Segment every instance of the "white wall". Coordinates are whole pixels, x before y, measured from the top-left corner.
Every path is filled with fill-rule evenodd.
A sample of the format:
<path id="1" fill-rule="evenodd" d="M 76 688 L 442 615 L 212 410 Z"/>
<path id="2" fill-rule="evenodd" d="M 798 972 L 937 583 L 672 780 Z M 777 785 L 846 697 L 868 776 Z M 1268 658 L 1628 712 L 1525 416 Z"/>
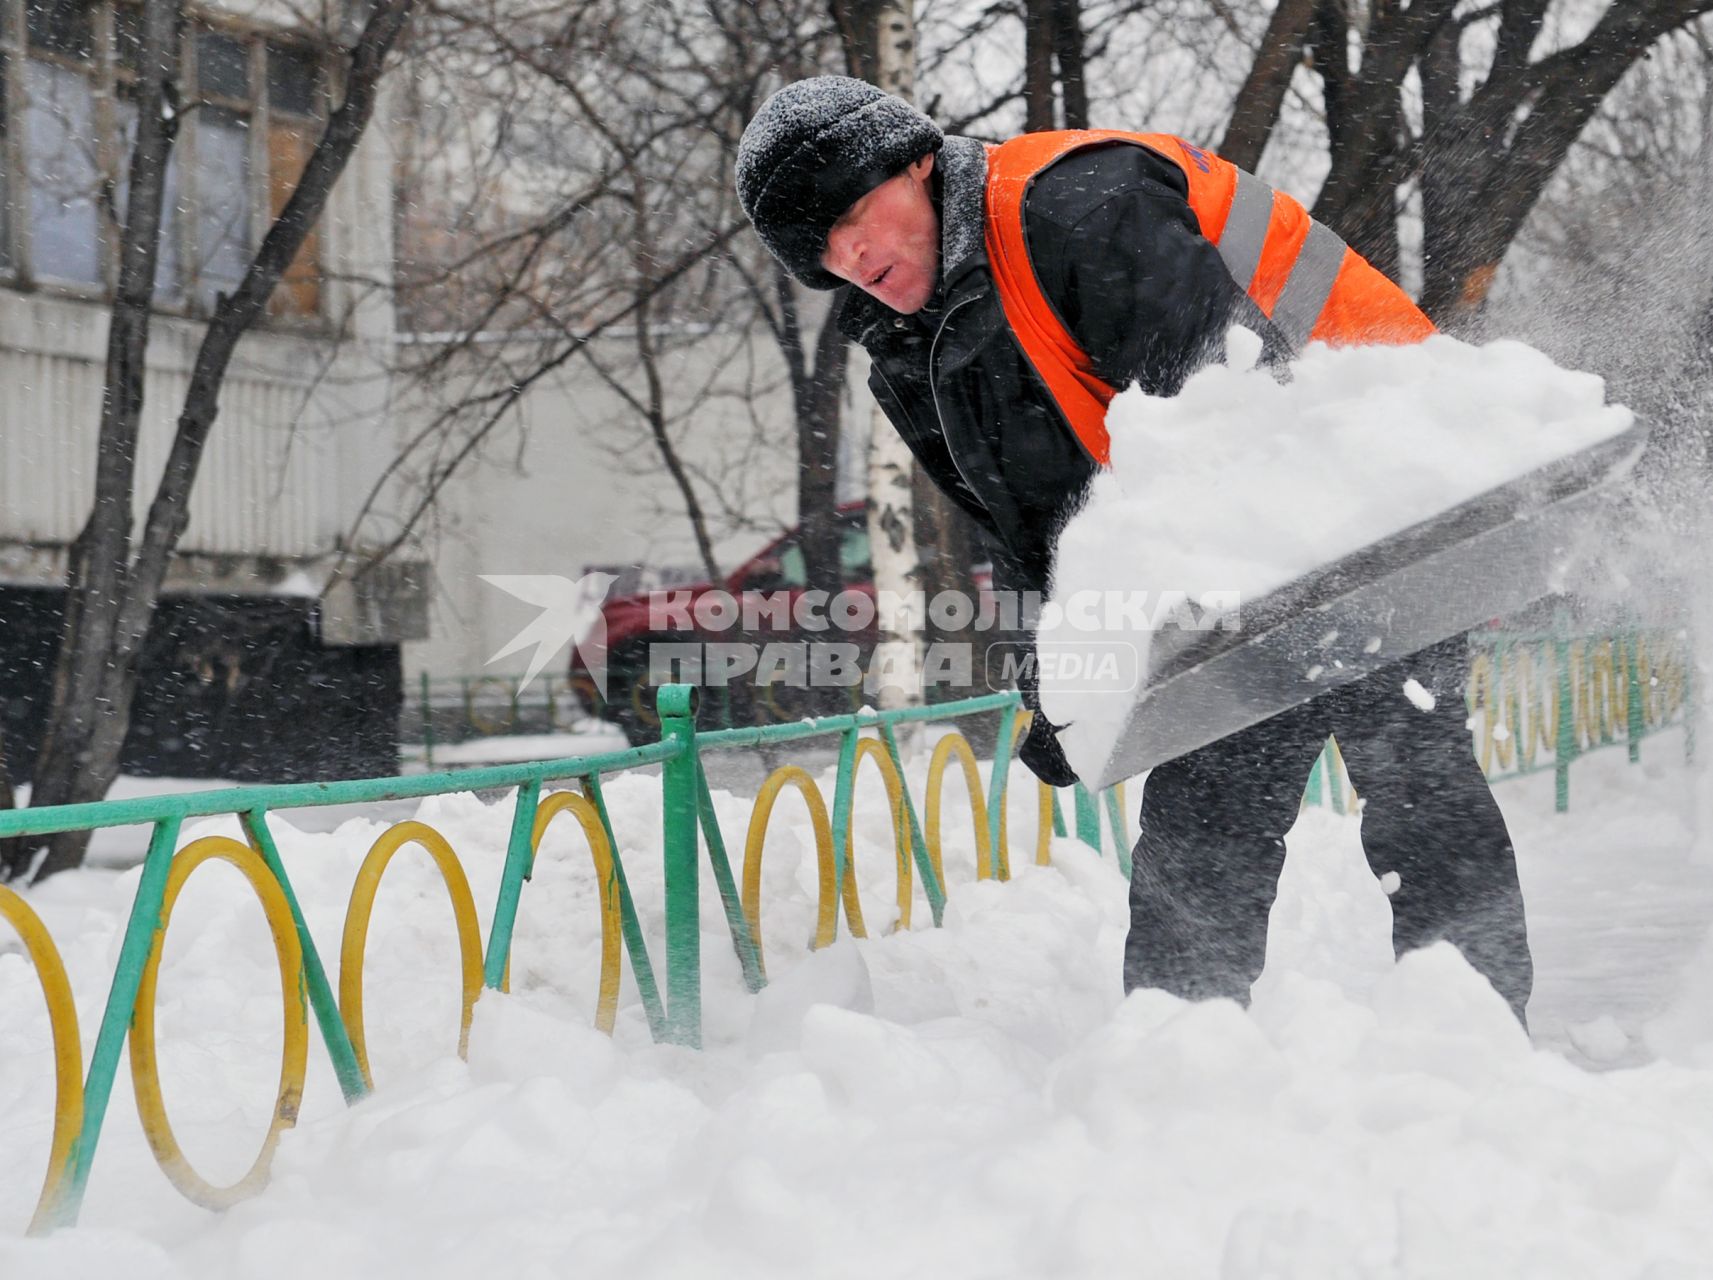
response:
<path id="1" fill-rule="evenodd" d="M 517 414 L 485 444 L 480 456 L 446 489 L 424 539 L 435 576 L 429 640 L 405 646 L 407 676 L 522 672 L 528 666 L 528 650 L 488 666 L 488 659 L 536 616 L 537 610 L 480 580 L 483 574 L 551 574 L 576 579 L 588 565 L 695 564 L 697 555 L 685 509 L 640 421 L 581 361 L 572 361 L 554 380 L 527 393 Z M 687 463 L 707 476 L 723 472 L 718 484 L 699 479 L 696 488 L 710 515 L 719 568 L 727 573 L 796 519 L 796 456 L 791 406 L 765 342 L 756 342 L 756 368 L 729 361 L 730 343 L 714 340 L 674 359 L 668 368 L 668 392 L 702 385 L 712 372 L 725 392 L 753 384 L 771 388 L 755 406 L 759 426 L 741 400 L 718 398 L 705 402 L 677 435 Z M 602 343 L 603 362 L 622 359 L 624 340 Z M 737 524 L 724 507 L 736 507 L 751 528 Z M 562 671 L 564 654 L 549 669 Z"/>
<path id="2" fill-rule="evenodd" d="M 257 589 L 291 578 L 303 562 L 327 555 L 395 447 L 386 376 L 393 334 L 393 308 L 384 291 L 342 283 L 340 276 L 387 281 L 392 263 L 391 162 L 382 110 L 336 188 L 322 225 L 325 311 L 330 322 L 316 331 L 269 324 L 243 339 L 221 396 L 221 413 L 203 460 L 183 550 L 244 560 L 231 582 Z M 109 312 L 105 304 L 46 287 L 25 294 L 0 280 L 0 583 L 58 583 L 65 548 L 86 519 L 92 489 Z M 140 522 L 164 461 L 203 325 L 163 314 L 152 323 L 136 511 Z"/>

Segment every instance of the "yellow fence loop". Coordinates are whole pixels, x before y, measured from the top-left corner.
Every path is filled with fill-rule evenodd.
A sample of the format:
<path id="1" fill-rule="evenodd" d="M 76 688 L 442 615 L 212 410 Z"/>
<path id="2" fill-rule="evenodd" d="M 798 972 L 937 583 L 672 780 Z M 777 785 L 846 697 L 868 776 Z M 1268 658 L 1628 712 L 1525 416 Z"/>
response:
<path id="1" fill-rule="evenodd" d="M 1686 675 L 1683 647 L 1670 649 L 1656 656 L 1650 650 L 1647 636 L 1638 639 L 1638 676 L 1643 696 L 1644 718 L 1648 727 L 1656 727 L 1678 712 L 1684 703 Z"/>
<path id="2" fill-rule="evenodd" d="M 942 796 L 945 773 L 953 757 L 961 765 L 972 818 L 976 847 L 977 880 L 1007 878 L 995 864 L 994 851 L 984 801 L 984 793 L 974 752 L 967 740 L 956 732 L 942 736 L 936 744 L 929 761 L 925 804 L 926 814 L 925 838 L 930 862 L 941 882 L 946 883 L 943 868 L 941 825 Z"/>
<path id="3" fill-rule="evenodd" d="M 746 836 L 741 903 L 755 945 L 758 964 L 765 976 L 765 963 L 760 914 L 761 868 L 765 837 L 777 797 L 786 786 L 793 786 L 802 794 L 809 811 L 817 853 L 819 899 L 816 931 L 812 945 L 815 950 L 831 944 L 836 937 L 837 921 L 836 873 L 831 826 L 825 802 L 813 778 L 799 766 L 785 765 L 775 770 L 764 782 L 756 798 Z M 853 936 L 864 937 L 860 914 L 849 922 Z M 854 872 L 847 868 L 848 880 L 854 885 Z"/>
<path id="4" fill-rule="evenodd" d="M 436 829 L 415 820 L 395 824 L 376 841 L 359 869 L 348 907 L 341 946 L 339 1000 L 340 1010 L 366 1083 L 374 1087 L 367 1053 L 363 1001 L 363 971 L 368 931 L 380 879 L 393 856 L 406 844 L 416 844 L 431 856 L 444 881 L 452 904 L 460 948 L 462 991 L 459 1056 L 466 1057 L 474 1005 L 481 992 L 483 973 L 481 938 L 473 898 L 463 869 L 447 840 Z"/>
<path id="5" fill-rule="evenodd" d="M 602 944 L 600 975 L 595 1023 L 598 1029 L 610 1035 L 614 1030 L 620 990 L 621 971 L 622 913 L 613 853 L 597 809 L 587 797 L 573 792 L 559 790 L 542 799 L 536 812 L 531 844 L 532 860 L 552 819 L 561 813 L 570 812 L 577 818 L 589 846 L 595 869 L 600 899 Z M 509 990 L 510 956 L 502 989 Z"/>
<path id="6" fill-rule="evenodd" d="M 1613 648 L 1611 641 L 1600 641 L 1592 645 L 1576 644 L 1572 651 L 1572 667 L 1575 685 L 1575 707 L 1580 740 L 1589 748 L 1611 740 L 1613 727 L 1626 721 L 1627 681 L 1622 687 L 1615 678 Z"/>
<path id="7" fill-rule="evenodd" d="M 168 1179 L 191 1201 L 209 1209 L 226 1208 L 260 1191 L 267 1183 L 272 1159 L 282 1132 L 296 1123 L 305 1078 L 308 1043 L 308 1007 L 300 943 L 286 895 L 261 857 L 253 849 L 231 838 L 214 836 L 193 841 L 176 855 L 169 871 L 153 945 L 141 975 L 129 1036 L 130 1064 L 138 1110 L 149 1145 Z M 228 862 L 246 877 L 259 900 L 272 933 L 279 964 L 284 1010 L 284 1039 L 279 1085 L 272 1120 L 260 1151 L 249 1171 L 235 1183 L 222 1187 L 211 1184 L 192 1168 L 178 1144 L 165 1112 L 158 1069 L 155 1020 L 157 983 L 169 918 L 185 881 L 201 864 L 212 859 Z"/>
<path id="8" fill-rule="evenodd" d="M 26 901 L 9 888 L 0 885 L 0 919 L 6 920 L 21 938 L 42 989 L 49 1016 L 55 1065 L 55 1112 L 47 1171 L 30 1227 L 32 1233 L 49 1229 L 69 1168 L 69 1156 L 83 1124 L 83 1099 L 81 1042 L 75 1004 L 63 961 L 43 922 Z"/>
<path id="9" fill-rule="evenodd" d="M 1037 822 L 1035 864 L 1041 866 L 1051 865 L 1051 844 L 1053 828 L 1054 788 L 1036 779 L 1037 803 Z M 1020 711 L 1014 722 L 1012 748 L 1012 759 L 1016 760 L 1016 746 L 1026 735 L 1034 713 L 1026 709 Z M 1001 806 L 996 840 L 998 848 L 1004 851 L 1005 860 L 1009 862 L 1008 806 Z"/>
<path id="10" fill-rule="evenodd" d="M 1499 661 L 1490 653 L 1478 653 L 1471 662 L 1469 690 L 1472 715 L 1478 716 L 1479 736 L 1476 751 L 1483 772 L 1489 775 L 1516 767 L 1525 770 L 1533 767 L 1538 750 L 1555 751 L 1559 718 L 1554 657 L 1531 646 L 1521 645 L 1507 648 Z"/>
<path id="11" fill-rule="evenodd" d="M 1500 706 L 1494 662 L 1490 654 L 1483 652 L 1473 657 L 1468 678 L 1469 695 L 1473 716 L 1479 716 L 1482 729 L 1477 754 L 1483 773 L 1491 775 L 1493 758 L 1497 746 L 1493 730 Z M 1501 766 L 1508 757 L 1504 754 L 1500 754 Z"/>
<path id="12" fill-rule="evenodd" d="M 1564 679 L 1570 690 L 1571 737 L 1580 752 L 1630 736 L 1630 664 L 1635 672 L 1642 729 L 1657 729 L 1682 710 L 1685 692 L 1682 648 L 1668 634 L 1640 632 L 1623 637 L 1566 642 L 1563 649 Z M 1505 646 L 1499 653 L 1477 653 L 1471 661 L 1468 696 L 1478 735 L 1475 747 L 1482 769 L 1491 776 L 1514 768 L 1525 772 L 1535 768 L 1538 752 L 1557 753 L 1560 724 L 1560 654 L 1552 643 L 1532 641 Z"/>
<path id="13" fill-rule="evenodd" d="M 875 738 L 859 738 L 852 763 L 852 803 L 847 817 L 846 847 L 849 858 L 844 896 L 844 903 L 847 919 L 861 922 L 861 910 L 854 867 L 855 781 L 864 759 L 872 759 L 880 771 L 888 802 L 894 837 L 896 876 L 896 903 L 898 915 L 895 931 L 910 928 L 914 884 L 909 824 L 903 781 L 883 743 Z M 854 925 L 853 934 L 863 936 Z"/>
<path id="14" fill-rule="evenodd" d="M 1054 789 L 1047 783 L 1037 781 L 1037 819 L 1036 864 L 1042 866 L 1051 865 L 1051 843 L 1053 831 L 1053 815 Z M 1006 837 L 1006 818 L 1002 810 L 1000 836 L 1001 843 L 1008 845 Z"/>

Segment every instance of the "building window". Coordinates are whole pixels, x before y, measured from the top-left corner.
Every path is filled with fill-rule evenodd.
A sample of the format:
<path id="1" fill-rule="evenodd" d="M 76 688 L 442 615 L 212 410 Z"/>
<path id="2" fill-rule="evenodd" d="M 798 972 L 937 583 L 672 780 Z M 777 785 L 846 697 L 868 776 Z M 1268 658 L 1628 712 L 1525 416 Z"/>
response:
<path id="1" fill-rule="evenodd" d="M 142 11 L 130 0 L 0 0 L 0 272 L 17 284 L 107 293 L 117 279 L 118 245 L 137 121 L 136 82 L 141 53 Z M 284 206 L 326 121 L 326 79 L 320 54 L 313 46 L 193 13 L 185 25 L 179 94 L 184 114 L 168 171 L 156 284 L 158 305 L 205 313 L 238 284 L 271 218 Z M 277 316 L 315 316 L 321 305 L 321 244 L 312 236 L 275 293 L 271 309 Z"/>

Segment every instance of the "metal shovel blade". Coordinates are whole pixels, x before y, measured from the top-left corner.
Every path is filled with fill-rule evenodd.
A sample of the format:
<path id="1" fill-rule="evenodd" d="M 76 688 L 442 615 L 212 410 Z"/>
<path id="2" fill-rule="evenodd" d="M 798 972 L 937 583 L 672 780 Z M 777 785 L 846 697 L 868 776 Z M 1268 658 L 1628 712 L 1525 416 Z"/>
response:
<path id="1" fill-rule="evenodd" d="M 1640 422 L 1623 434 L 1555 462 L 1354 553 L 1242 607 L 1237 630 L 1163 630 L 1154 635 L 1147 682 L 1094 785 L 1102 788 L 1246 728 L 1443 640 L 1565 590 L 1618 530 L 1617 481 L 1633 467 L 1647 441 L 1648 427 Z"/>

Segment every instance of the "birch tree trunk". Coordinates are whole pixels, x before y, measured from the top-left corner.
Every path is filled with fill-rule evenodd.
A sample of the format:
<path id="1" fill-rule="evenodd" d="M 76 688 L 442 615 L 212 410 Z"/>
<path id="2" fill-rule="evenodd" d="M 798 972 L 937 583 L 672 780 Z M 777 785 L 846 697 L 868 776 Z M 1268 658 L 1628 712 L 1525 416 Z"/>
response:
<path id="1" fill-rule="evenodd" d="M 909 608 L 887 607 L 908 602 L 921 583 L 921 563 L 915 539 L 915 518 L 912 486 L 913 458 L 902 438 L 877 406 L 873 412 L 868 450 L 868 520 L 875 587 L 880 608 L 878 620 L 879 638 L 866 681 L 866 691 L 881 710 L 920 704 L 922 700 L 920 621 Z M 891 0 L 879 9 L 876 83 L 885 91 L 907 99 L 913 97 L 915 72 L 913 0 Z"/>

